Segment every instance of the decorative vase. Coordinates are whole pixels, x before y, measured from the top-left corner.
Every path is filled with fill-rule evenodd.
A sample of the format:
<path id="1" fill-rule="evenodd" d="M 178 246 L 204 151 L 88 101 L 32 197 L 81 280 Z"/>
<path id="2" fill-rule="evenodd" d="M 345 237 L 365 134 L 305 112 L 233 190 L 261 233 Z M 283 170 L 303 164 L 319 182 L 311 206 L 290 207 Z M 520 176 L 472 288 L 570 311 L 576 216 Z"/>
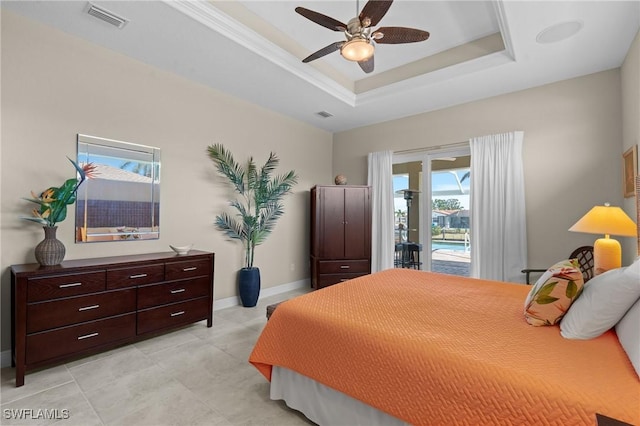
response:
<path id="1" fill-rule="evenodd" d="M 44 266 L 51 266 L 60 264 L 63 261 L 66 251 L 64 244 L 56 238 L 57 226 L 43 226 L 45 237 L 35 248 L 35 256 L 38 263 Z"/>
<path id="2" fill-rule="evenodd" d="M 238 274 L 238 278 L 239 292 L 242 304 L 245 307 L 252 307 L 256 306 L 259 297 L 260 289 L 260 272 L 259 268 L 253 267 L 251 268 L 242 268 Z"/>
<path id="3" fill-rule="evenodd" d="M 345 185 L 347 184 L 347 180 L 346 176 L 342 175 L 337 175 L 334 180 L 336 185 Z"/>

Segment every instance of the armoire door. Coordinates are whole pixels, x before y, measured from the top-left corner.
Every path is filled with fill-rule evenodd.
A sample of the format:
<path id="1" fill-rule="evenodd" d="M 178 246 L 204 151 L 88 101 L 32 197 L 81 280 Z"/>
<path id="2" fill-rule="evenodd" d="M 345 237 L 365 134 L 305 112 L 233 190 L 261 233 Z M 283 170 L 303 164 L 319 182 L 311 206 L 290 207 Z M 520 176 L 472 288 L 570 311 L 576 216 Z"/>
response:
<path id="1" fill-rule="evenodd" d="M 319 188 L 320 194 L 319 198 L 320 206 L 320 227 L 319 240 L 322 242 L 319 247 L 319 257 L 326 258 L 340 259 L 344 257 L 345 225 L 344 198 L 344 189 L 339 187 L 326 187 Z"/>
<path id="2" fill-rule="evenodd" d="M 350 259 L 369 258 L 371 254 L 370 235 L 371 224 L 370 223 L 370 192 L 368 187 L 361 187 L 359 188 L 344 188 L 344 258 Z"/>

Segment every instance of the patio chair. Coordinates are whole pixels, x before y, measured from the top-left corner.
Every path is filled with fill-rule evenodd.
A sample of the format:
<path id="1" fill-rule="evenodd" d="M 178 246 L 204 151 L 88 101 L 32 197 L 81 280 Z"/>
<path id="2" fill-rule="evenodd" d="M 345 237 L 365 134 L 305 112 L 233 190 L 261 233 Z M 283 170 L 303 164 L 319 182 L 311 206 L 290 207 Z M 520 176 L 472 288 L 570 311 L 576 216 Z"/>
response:
<path id="1" fill-rule="evenodd" d="M 594 268 L 593 246 L 581 246 L 576 249 L 569 255 L 569 259 L 577 259 L 581 270 L 583 274 L 584 281 L 585 283 L 591 279 L 594 275 L 593 266 Z M 546 269 L 536 269 L 528 268 L 520 271 L 526 275 L 526 284 L 530 284 L 530 273 L 542 273 L 546 272 Z"/>
<path id="2" fill-rule="evenodd" d="M 403 263 L 403 267 L 405 268 L 420 269 L 422 263 L 420 260 L 420 252 L 422 249 L 421 245 L 416 243 L 407 243 L 404 248 Z"/>

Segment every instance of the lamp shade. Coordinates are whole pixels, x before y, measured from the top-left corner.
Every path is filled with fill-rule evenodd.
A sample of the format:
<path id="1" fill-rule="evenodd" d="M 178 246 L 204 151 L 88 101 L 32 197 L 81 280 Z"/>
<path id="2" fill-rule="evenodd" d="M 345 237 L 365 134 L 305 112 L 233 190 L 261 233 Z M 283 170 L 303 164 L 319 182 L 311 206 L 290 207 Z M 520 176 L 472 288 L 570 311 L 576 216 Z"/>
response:
<path id="1" fill-rule="evenodd" d="M 594 274 L 598 275 L 606 271 L 621 267 L 621 245 L 617 240 L 609 238 L 609 235 L 630 236 L 635 236 L 637 231 L 637 226 L 624 212 L 621 208 L 611 206 L 607 203 L 603 206 L 595 206 L 569 229 L 569 231 L 597 234 L 604 234 L 604 238 L 600 238 L 594 242 Z"/>
<path id="2" fill-rule="evenodd" d="M 598 234 L 626 236 L 635 236 L 637 232 L 637 226 L 620 207 L 611 206 L 607 203 L 603 206 L 595 206 L 572 226 L 568 231 Z"/>

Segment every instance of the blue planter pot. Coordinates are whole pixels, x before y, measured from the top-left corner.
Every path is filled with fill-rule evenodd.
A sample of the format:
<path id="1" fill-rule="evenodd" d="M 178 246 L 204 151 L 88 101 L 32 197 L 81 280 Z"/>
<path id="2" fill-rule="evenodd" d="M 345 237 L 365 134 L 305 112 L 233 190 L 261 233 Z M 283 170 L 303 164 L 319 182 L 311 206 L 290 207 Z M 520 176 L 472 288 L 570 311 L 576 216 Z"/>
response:
<path id="1" fill-rule="evenodd" d="M 252 307 L 256 306 L 259 297 L 260 289 L 260 272 L 259 268 L 254 267 L 252 268 L 242 268 L 238 274 L 238 285 L 240 298 L 243 306 L 246 307 Z"/>

